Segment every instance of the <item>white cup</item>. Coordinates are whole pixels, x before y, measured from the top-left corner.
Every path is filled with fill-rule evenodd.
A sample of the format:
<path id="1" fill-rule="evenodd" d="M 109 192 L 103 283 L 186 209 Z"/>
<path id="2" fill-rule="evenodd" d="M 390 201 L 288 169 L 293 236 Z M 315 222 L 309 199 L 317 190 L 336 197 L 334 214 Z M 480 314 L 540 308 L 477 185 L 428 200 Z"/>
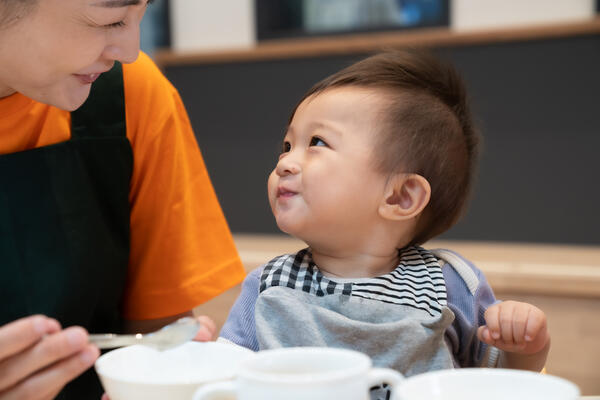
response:
<path id="1" fill-rule="evenodd" d="M 256 400 L 284 399 L 289 400 L 329 400 L 333 399 L 356 400 L 369 400 L 369 388 L 387 382 L 394 394 L 403 377 L 393 369 L 373 368 L 370 358 L 364 354 L 353 350 L 319 347 L 296 347 L 261 351 L 254 357 L 245 360 L 240 364 L 236 378 L 231 381 L 220 382 L 203 386 L 194 395 L 193 400 L 223 399 Z"/>
<path id="2" fill-rule="evenodd" d="M 398 389 L 398 398 L 404 400 L 514 400 L 574 400 L 579 399 L 580 393 L 578 387 L 569 381 L 558 377 L 529 371 L 504 369 L 474 368 L 472 369 L 455 369 L 435 371 L 413 376 L 404 380 Z"/>
<path id="3" fill-rule="evenodd" d="M 126 347 L 111 351 L 98 358 L 95 367 L 105 391 L 112 400 L 190 400 L 197 388 L 205 384 L 225 380 L 231 380 L 235 376 L 239 362 L 254 356 L 254 352 L 244 348 L 216 342 L 189 342 L 170 350 L 160 351 L 140 345 Z"/>

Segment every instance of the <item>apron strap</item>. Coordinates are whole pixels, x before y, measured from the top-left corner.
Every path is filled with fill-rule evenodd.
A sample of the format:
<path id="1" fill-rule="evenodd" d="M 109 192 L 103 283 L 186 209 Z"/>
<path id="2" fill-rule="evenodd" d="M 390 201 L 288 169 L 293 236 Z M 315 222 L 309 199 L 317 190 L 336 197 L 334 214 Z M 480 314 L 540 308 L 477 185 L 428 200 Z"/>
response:
<path id="1" fill-rule="evenodd" d="M 71 131 L 72 138 L 95 137 L 126 137 L 124 86 L 123 81 L 123 72 L 121 63 L 115 62 L 113 68 L 109 71 L 100 75 L 95 83 L 92 85 L 89 97 L 81 107 L 71 113 Z"/>

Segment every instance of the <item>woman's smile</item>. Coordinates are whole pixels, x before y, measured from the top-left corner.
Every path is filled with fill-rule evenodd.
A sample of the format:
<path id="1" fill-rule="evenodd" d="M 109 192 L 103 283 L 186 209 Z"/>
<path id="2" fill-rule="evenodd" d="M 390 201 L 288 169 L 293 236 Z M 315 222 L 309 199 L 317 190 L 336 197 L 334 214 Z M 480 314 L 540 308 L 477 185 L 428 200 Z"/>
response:
<path id="1" fill-rule="evenodd" d="M 94 73 L 90 74 L 73 74 L 81 83 L 86 84 L 90 84 L 94 82 L 100 75 L 102 73 Z"/>

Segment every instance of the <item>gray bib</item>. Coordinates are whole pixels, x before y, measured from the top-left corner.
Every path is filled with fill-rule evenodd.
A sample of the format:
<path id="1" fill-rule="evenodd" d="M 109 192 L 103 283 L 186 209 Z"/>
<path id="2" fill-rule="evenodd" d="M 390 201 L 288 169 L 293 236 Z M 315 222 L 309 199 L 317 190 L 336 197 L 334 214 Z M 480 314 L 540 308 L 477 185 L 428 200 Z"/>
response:
<path id="1" fill-rule="evenodd" d="M 267 264 L 261 277 L 260 292 L 255 309 L 256 332 L 260 349 L 299 346 L 323 346 L 349 348 L 363 352 L 371 357 L 375 366 L 392 368 L 407 376 L 428 371 L 453 367 L 453 359 L 444 339 L 444 333 L 454 319 L 454 314 L 446 305 L 446 289 L 440 265 L 434 254 L 419 247 L 410 247 L 400 252 L 400 262 L 394 271 L 382 276 L 350 282 L 338 282 L 323 276 L 314 263 L 309 249 L 302 250 L 294 255 L 284 255 L 276 258 Z"/>

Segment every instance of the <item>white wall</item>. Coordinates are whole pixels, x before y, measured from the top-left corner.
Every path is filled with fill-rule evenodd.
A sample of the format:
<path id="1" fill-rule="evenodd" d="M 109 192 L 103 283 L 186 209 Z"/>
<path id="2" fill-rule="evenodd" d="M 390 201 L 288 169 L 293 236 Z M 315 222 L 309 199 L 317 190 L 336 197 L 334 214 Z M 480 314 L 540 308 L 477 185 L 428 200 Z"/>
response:
<path id="1" fill-rule="evenodd" d="M 250 0 L 170 0 L 170 10 L 171 39 L 173 50 L 177 51 L 208 50 L 243 48 L 252 47 L 255 43 L 254 2 Z"/>
<path id="2" fill-rule="evenodd" d="M 254 0 L 171 0 L 170 4 L 172 48 L 176 51 L 194 51 L 248 48 L 256 44 L 254 9 Z M 471 30 L 517 26 L 529 26 L 538 24 L 573 21 L 591 18 L 595 15 L 595 0 L 451 0 L 451 28 L 457 30 Z"/>
<path id="3" fill-rule="evenodd" d="M 451 28 L 457 30 L 468 30 L 517 26 L 529 26 L 537 24 L 551 23 L 572 21 L 585 19 L 593 17 L 595 13 L 595 0 L 451 0 Z"/>

